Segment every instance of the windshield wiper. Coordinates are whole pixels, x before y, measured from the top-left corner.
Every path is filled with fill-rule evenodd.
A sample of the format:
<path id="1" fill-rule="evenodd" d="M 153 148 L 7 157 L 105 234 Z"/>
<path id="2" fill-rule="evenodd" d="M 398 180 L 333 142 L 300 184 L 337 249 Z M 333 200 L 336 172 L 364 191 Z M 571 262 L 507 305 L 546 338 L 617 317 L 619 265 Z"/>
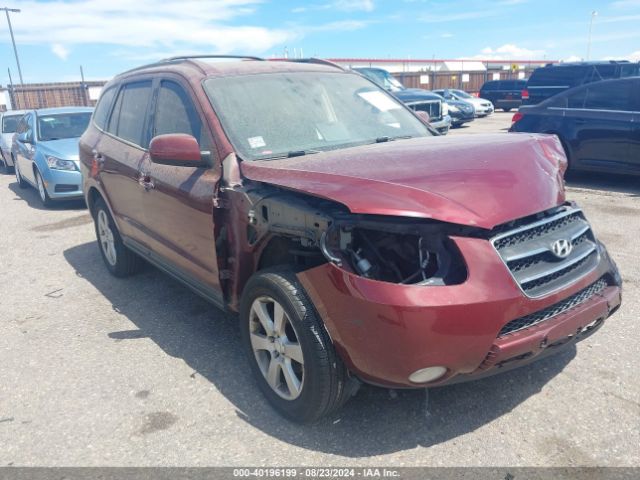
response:
<path id="1" fill-rule="evenodd" d="M 286 158 L 290 158 L 302 156 L 309 154 L 321 153 L 321 150 L 306 149 L 308 150 L 297 150 L 289 151 L 288 153 L 279 155 L 260 158 L 257 160 L 273 160 Z"/>
<path id="2" fill-rule="evenodd" d="M 403 136 L 397 136 L 393 137 L 385 136 L 379 137 L 375 139 L 375 143 L 383 143 L 400 139 L 409 139 L 414 137 L 410 135 L 405 135 Z"/>

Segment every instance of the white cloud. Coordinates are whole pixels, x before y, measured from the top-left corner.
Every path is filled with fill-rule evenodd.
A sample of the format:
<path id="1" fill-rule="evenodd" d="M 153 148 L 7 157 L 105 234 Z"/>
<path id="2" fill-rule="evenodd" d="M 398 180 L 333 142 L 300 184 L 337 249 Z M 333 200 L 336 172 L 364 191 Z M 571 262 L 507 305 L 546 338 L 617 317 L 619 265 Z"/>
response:
<path id="1" fill-rule="evenodd" d="M 525 48 L 519 47 L 513 44 L 505 44 L 496 48 L 487 47 L 482 49 L 481 53 L 470 58 L 482 59 L 503 60 L 533 60 L 542 58 L 545 54 L 545 50 L 532 50 Z"/>
<path id="2" fill-rule="evenodd" d="M 63 60 L 67 59 L 70 52 L 69 51 L 65 46 L 56 43 L 51 46 L 51 50 L 53 54 L 54 54 L 58 57 Z"/>
<path id="3" fill-rule="evenodd" d="M 301 6 L 296 7 L 291 10 L 292 13 L 303 13 L 308 11 L 329 10 L 336 10 L 346 12 L 360 11 L 371 12 L 376 8 L 373 0 L 334 0 L 334 1 L 326 3 Z"/>
<path id="4" fill-rule="evenodd" d="M 583 60 L 583 57 L 581 57 L 577 55 L 572 55 L 560 60 L 563 62 L 578 62 Z"/>
<path id="5" fill-rule="evenodd" d="M 446 32 L 448 33 L 443 33 L 439 36 L 442 38 L 450 38 L 454 37 L 454 34 L 450 33 Z"/>
<path id="6" fill-rule="evenodd" d="M 623 9 L 628 8 L 640 8 L 640 0 L 620 0 L 612 2 L 612 6 L 615 8 L 619 8 Z"/>
<path id="7" fill-rule="evenodd" d="M 629 54 L 628 59 L 634 62 L 638 61 L 639 63 L 640 61 L 640 50 L 639 50 Z"/>
<path id="8" fill-rule="evenodd" d="M 39 44 L 44 43 L 65 46 L 84 44 L 104 44 L 119 45 L 133 51 L 143 48 L 169 50 L 179 48 L 204 50 L 210 53 L 258 53 L 266 51 L 295 37 L 290 30 L 247 25 L 231 26 L 224 22 L 254 12 L 262 0 L 187 0 L 180 2 L 163 3 L 152 0 L 139 0 L 132 2 L 125 0 L 56 0 L 49 2 L 25 1 L 20 4 L 23 13 L 12 18 L 18 43 Z"/>

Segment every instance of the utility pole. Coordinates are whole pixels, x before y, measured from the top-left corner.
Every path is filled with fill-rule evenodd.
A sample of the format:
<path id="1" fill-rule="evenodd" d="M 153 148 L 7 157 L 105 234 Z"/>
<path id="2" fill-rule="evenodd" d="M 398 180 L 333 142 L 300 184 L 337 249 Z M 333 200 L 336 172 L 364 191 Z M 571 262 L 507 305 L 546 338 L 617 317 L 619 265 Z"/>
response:
<path id="1" fill-rule="evenodd" d="M 590 58 L 591 46 L 592 33 L 592 30 L 594 19 L 598 14 L 599 13 L 595 10 L 591 12 L 591 16 L 590 20 L 588 37 L 587 54 L 586 58 L 587 62 Z"/>

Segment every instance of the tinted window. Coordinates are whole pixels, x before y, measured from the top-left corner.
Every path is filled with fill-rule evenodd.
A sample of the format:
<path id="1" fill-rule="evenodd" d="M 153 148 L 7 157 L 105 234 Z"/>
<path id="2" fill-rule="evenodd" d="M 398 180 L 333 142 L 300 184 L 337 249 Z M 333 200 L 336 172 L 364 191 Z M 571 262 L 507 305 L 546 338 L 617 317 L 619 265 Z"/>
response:
<path id="1" fill-rule="evenodd" d="M 133 83 L 123 86 L 118 96 L 111 118 L 109 122 L 108 131 L 122 139 L 141 146 L 146 146 L 146 135 L 143 135 L 144 131 L 146 115 L 151 92 L 151 81 Z"/>
<path id="2" fill-rule="evenodd" d="M 202 137 L 202 123 L 198 114 L 192 102 L 184 90 L 177 83 L 166 81 L 162 81 L 158 96 L 155 117 L 155 121 L 154 136 L 158 135 L 174 133 L 182 133 L 191 135 L 197 139 L 200 144 Z"/>
<path id="3" fill-rule="evenodd" d="M 542 67 L 535 70 L 529 79 L 528 86 L 563 86 L 568 87 L 582 84 L 589 67 L 583 66 L 559 66 L 555 67 Z"/>
<path id="4" fill-rule="evenodd" d="M 15 133 L 19 122 L 23 115 L 8 115 L 10 116 L 4 115 L 2 121 L 2 133 Z"/>
<path id="5" fill-rule="evenodd" d="M 482 86 L 482 90 L 485 91 L 493 91 L 497 89 L 498 87 L 497 82 L 487 82 Z"/>
<path id="6" fill-rule="evenodd" d="M 93 119 L 96 125 L 101 129 L 105 129 L 108 116 L 117 88 L 112 87 L 102 93 L 96 107 Z"/>
<path id="7" fill-rule="evenodd" d="M 587 88 L 587 93 L 584 108 L 591 109 L 626 111 L 632 110 L 631 104 L 632 102 L 632 82 L 624 81 L 626 82 L 616 82 L 597 85 L 593 85 Z"/>
<path id="8" fill-rule="evenodd" d="M 616 78 L 617 66 L 612 64 L 606 65 L 596 65 L 591 76 L 591 81 L 596 81 L 608 79 Z"/>

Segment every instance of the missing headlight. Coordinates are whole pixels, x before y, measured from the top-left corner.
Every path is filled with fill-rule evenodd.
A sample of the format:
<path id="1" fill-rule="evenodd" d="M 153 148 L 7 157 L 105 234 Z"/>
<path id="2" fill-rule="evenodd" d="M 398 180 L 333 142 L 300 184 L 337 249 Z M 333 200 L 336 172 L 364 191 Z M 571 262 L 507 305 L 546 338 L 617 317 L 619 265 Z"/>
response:
<path id="1" fill-rule="evenodd" d="M 343 226 L 329 230 L 323 237 L 322 248 L 328 260 L 363 277 L 385 282 L 402 284 L 447 285 L 462 283 L 466 278 L 467 273 L 461 254 L 451 240 L 443 234 L 430 234 L 402 233 L 348 226 Z"/>

